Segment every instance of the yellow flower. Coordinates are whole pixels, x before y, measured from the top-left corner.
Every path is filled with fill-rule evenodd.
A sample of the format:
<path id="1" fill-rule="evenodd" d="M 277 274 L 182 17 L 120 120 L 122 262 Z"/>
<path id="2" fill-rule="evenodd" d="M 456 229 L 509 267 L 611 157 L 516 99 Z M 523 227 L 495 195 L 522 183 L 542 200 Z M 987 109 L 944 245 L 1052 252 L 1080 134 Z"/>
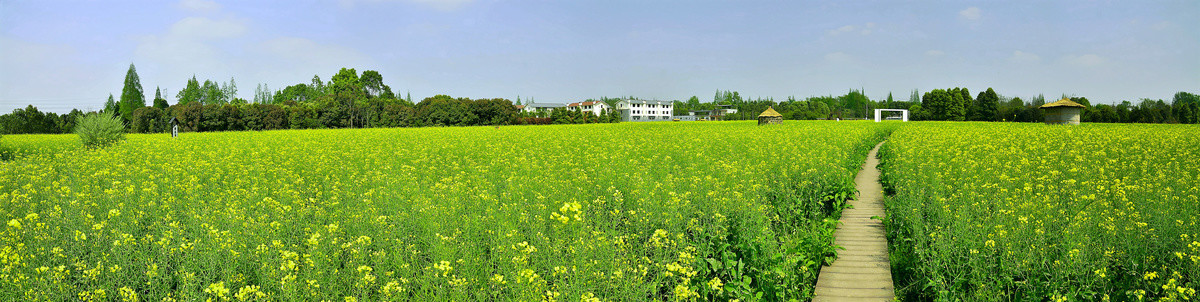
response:
<path id="1" fill-rule="evenodd" d="M 602 300 L 596 297 L 593 293 L 589 292 L 585 292 L 581 297 L 581 302 L 601 302 Z"/>
<path id="2" fill-rule="evenodd" d="M 690 289 L 687 285 L 679 284 L 673 289 L 674 297 L 678 300 L 685 300 L 693 298 L 698 297 L 698 293 Z"/>
<path id="3" fill-rule="evenodd" d="M 1152 280 L 1157 278 L 1158 276 L 1159 275 L 1155 272 L 1147 272 L 1143 277 L 1144 280 Z"/>
<path id="4" fill-rule="evenodd" d="M 206 288 L 204 292 L 208 294 L 212 295 L 221 300 L 227 300 L 229 299 L 225 296 L 229 293 L 229 289 L 226 288 L 223 281 L 211 284 Z"/>
<path id="5" fill-rule="evenodd" d="M 260 291 L 260 286 L 255 286 L 248 285 L 241 288 L 235 296 L 239 301 L 246 301 L 250 299 L 257 298 L 262 298 L 266 297 L 266 294 Z"/>
<path id="6" fill-rule="evenodd" d="M 723 291 L 723 284 L 722 279 L 721 281 L 719 277 L 715 277 L 709 281 L 708 282 L 709 287 L 713 290 L 718 292 L 718 293 Z"/>
<path id="7" fill-rule="evenodd" d="M 139 300 L 137 293 L 130 288 L 126 286 L 127 287 L 122 287 L 118 289 L 119 294 L 123 301 L 132 302 L 140 301 Z"/>

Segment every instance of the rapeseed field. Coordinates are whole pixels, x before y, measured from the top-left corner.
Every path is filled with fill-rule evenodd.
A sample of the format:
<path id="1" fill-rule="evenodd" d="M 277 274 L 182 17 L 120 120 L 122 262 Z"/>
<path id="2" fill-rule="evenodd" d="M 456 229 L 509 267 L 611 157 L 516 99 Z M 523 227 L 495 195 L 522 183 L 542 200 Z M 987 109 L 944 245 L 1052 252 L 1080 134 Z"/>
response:
<path id="1" fill-rule="evenodd" d="M 1087 124 L 1076 126 L 1054 126 L 1038 124 L 925 122 L 908 124 L 894 132 L 881 150 L 884 187 L 896 195 L 885 199 L 893 269 L 898 295 L 917 301 L 1182 301 L 1197 299 L 1196 291 L 1200 286 L 1200 182 L 1200 128 L 1193 125 Z"/>
<path id="2" fill-rule="evenodd" d="M 74 136 L 5 136 L 0 144 L 21 154 L 0 165 L 0 300 L 95 301 L 282 301 L 305 300 L 354 301 L 588 301 L 808 299 L 821 264 L 835 255 L 831 236 L 843 200 L 854 193 L 852 178 L 868 151 L 895 127 L 867 122 L 791 122 L 764 128 L 749 122 L 640 123 L 540 126 L 395 129 L 309 130 L 246 132 L 129 135 L 126 142 L 99 150 L 80 150 Z M 1179 263 L 1197 254 L 1184 248 L 1195 221 L 1176 213 L 1167 221 L 1140 210 L 1148 226 L 1115 225 L 1123 236 L 1164 236 L 1165 247 L 1137 247 L 1188 253 L 1182 259 L 1167 255 L 1145 264 Z M 1180 176 L 1181 168 L 1161 160 L 1164 175 L 1128 183 L 1104 183 L 1106 190 L 1123 190 L 1132 196 L 1166 188 L 1179 189 L 1160 202 L 1195 201 L 1195 195 L 1180 183 L 1150 183 Z M 1139 273 L 1157 271 L 1154 285 L 1184 273 L 1147 266 L 1134 269 Z M 1047 213 L 1028 217 L 1048 226 L 1043 231 L 1075 230 L 1076 226 L 1049 226 L 1055 216 Z M 1101 249 L 1080 246 L 1081 256 L 1099 260 Z M 1106 214 L 1093 205 L 1086 219 L 1102 222 Z M 1113 259 L 1146 254 L 1115 248 Z M 1127 156 L 1151 156 L 1160 151 L 1146 149 Z M 997 237 L 998 247 L 1016 244 Z"/>

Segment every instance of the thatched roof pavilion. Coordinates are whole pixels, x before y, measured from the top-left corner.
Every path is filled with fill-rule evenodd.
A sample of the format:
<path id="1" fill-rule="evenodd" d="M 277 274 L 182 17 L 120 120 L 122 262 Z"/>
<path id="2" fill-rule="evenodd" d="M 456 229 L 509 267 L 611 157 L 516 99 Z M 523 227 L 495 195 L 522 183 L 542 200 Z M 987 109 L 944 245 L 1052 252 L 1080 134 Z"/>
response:
<path id="1" fill-rule="evenodd" d="M 1072 101 L 1065 97 L 1064 99 L 1043 105 L 1039 107 L 1044 111 L 1044 120 L 1046 124 L 1061 124 L 1078 125 L 1080 122 L 1080 114 L 1082 109 L 1087 107 L 1083 105 Z"/>
<path id="2" fill-rule="evenodd" d="M 758 116 L 758 125 L 777 124 L 781 124 L 783 119 L 782 115 L 773 109 L 773 107 L 769 107 Z"/>

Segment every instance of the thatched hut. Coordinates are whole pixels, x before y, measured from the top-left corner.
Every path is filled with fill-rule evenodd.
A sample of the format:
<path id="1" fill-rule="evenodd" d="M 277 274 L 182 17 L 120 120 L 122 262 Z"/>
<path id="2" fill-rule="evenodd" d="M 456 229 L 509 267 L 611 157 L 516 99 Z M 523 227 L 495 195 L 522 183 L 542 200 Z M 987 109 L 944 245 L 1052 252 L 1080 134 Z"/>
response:
<path id="1" fill-rule="evenodd" d="M 783 119 L 782 115 L 780 114 L 771 107 L 770 107 L 758 116 L 758 125 L 775 124 L 781 124 Z"/>
<path id="2" fill-rule="evenodd" d="M 1039 107 L 1044 111 L 1044 120 L 1046 124 L 1059 124 L 1078 125 L 1080 122 L 1080 115 L 1081 111 L 1085 106 L 1065 98 L 1064 99 L 1043 105 Z"/>

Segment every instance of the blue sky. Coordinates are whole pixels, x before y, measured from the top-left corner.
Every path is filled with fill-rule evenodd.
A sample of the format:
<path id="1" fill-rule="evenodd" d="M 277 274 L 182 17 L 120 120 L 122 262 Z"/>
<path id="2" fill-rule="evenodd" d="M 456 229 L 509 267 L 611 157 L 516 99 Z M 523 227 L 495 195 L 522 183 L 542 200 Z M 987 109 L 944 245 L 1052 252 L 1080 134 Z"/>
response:
<path id="1" fill-rule="evenodd" d="M 32 104 L 46 111 L 65 112 L 73 108 L 99 110 L 110 93 L 119 97 L 126 68 L 133 62 L 150 99 L 156 85 L 170 93 L 169 102 L 193 74 L 199 79 L 236 80 L 240 96 L 250 100 L 259 82 L 273 89 L 310 81 L 314 74 L 327 81 L 340 67 L 379 71 L 395 92 L 410 92 L 415 99 L 440 94 L 473 98 L 496 97 L 556 102 L 631 95 L 649 99 L 682 100 L 695 95 L 708 102 L 716 90 L 738 90 L 743 96 L 785 99 L 789 96 L 840 95 L 852 88 L 864 88 L 869 97 L 907 99 L 911 91 L 964 86 L 975 93 L 992 86 L 1000 95 L 1027 98 L 1040 93 L 1054 99 L 1065 93 L 1107 103 L 1144 98 L 1169 99 L 1177 91 L 1200 91 L 1200 1 L 490 1 L 486 0 L 116 1 L 4 0 L 0 2 L 0 113 Z"/>

